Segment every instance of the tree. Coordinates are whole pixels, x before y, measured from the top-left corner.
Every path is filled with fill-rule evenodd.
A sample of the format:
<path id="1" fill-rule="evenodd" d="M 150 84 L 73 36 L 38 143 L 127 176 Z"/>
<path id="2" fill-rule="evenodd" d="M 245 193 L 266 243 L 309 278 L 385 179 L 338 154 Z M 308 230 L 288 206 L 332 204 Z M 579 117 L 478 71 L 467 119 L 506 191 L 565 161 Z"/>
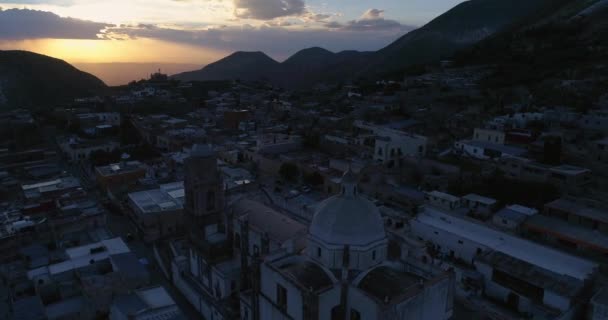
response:
<path id="1" fill-rule="evenodd" d="M 289 163 L 283 163 L 279 169 L 279 173 L 282 179 L 286 181 L 295 182 L 297 179 L 299 175 L 299 170 L 296 164 L 287 162 Z"/>

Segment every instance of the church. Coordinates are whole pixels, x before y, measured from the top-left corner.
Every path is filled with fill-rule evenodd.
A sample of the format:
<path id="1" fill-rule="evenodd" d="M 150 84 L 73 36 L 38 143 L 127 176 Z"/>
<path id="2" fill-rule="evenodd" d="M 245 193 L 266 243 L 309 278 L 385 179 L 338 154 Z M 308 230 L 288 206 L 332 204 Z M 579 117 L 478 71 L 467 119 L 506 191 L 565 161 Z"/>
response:
<path id="1" fill-rule="evenodd" d="M 454 274 L 450 271 L 435 273 L 424 272 L 397 255 L 389 255 L 389 246 L 406 245 L 392 243 L 385 229 L 385 223 L 379 209 L 358 190 L 356 174 L 349 170 L 343 175 L 340 193 L 329 198 L 319 205 L 312 221 L 307 225 L 256 201 L 243 199 L 228 203 L 217 167 L 215 154 L 210 146 L 195 146 L 186 164 L 186 200 L 185 209 L 189 230 L 184 238 L 170 243 L 172 257 L 170 279 L 205 319 L 278 320 L 288 319 L 361 320 L 449 319 L 452 315 L 454 283 Z"/>

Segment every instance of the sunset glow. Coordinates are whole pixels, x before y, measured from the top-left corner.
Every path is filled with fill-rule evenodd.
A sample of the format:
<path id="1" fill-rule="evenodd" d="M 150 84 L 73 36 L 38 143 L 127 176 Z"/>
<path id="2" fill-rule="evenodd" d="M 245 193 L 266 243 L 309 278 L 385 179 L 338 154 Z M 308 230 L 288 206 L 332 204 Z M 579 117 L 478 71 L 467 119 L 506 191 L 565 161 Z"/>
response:
<path id="1" fill-rule="evenodd" d="M 206 65 L 236 51 L 262 51 L 280 61 L 304 48 L 318 46 L 334 51 L 351 50 L 378 50 L 462 0 L 420 1 L 383 0 L 379 2 L 349 0 L 324 2 L 317 0 L 217 0 L 201 1 L 149 0 L 118 0 L 98 1 L 86 0 L 0 1 L 0 50 L 27 50 L 65 60 L 70 63 L 142 63 Z"/>

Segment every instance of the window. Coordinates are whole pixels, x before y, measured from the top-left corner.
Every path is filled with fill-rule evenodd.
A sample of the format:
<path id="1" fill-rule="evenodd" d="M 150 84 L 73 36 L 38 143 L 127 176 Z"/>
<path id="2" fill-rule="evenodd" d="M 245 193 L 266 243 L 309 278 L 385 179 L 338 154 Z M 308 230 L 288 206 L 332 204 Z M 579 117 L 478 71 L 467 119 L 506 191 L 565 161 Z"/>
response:
<path id="1" fill-rule="evenodd" d="M 459 245 L 460 244 L 463 244 L 463 241 L 462 240 L 458 240 Z"/>
<path id="2" fill-rule="evenodd" d="M 318 258 L 322 257 L 322 249 L 319 247 L 317 247 L 317 257 L 320 257 Z"/>
<path id="3" fill-rule="evenodd" d="M 285 311 L 287 308 L 287 289 L 282 286 L 279 284 L 277 284 L 276 287 L 277 300 L 277 304 L 280 309 Z"/>
<path id="4" fill-rule="evenodd" d="M 375 249 L 372 253 L 372 260 L 374 260 L 375 262 L 376 258 L 376 252 Z"/>

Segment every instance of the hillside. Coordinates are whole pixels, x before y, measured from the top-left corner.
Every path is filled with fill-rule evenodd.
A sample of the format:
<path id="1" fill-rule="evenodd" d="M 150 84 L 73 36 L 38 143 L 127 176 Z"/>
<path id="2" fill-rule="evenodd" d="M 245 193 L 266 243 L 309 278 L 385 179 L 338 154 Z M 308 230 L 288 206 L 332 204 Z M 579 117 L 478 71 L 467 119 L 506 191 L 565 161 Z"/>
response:
<path id="1" fill-rule="evenodd" d="M 388 74 L 401 73 L 409 66 L 438 61 L 474 44 L 518 22 L 551 2 L 551 0 L 470 0 L 459 5 L 424 26 L 405 35 L 393 43 L 377 52 L 367 52 L 347 51 L 336 53 L 320 48 L 303 49 L 284 62 L 279 64 L 262 53 L 237 53 L 197 71 L 178 74 L 175 78 L 186 81 L 195 80 L 266 79 L 276 84 L 290 88 L 306 87 L 319 82 L 333 82 L 365 77 L 380 77 Z"/>
<path id="2" fill-rule="evenodd" d="M 102 81 L 87 73 L 82 72 L 64 61 L 46 56 L 24 51 L 0 51 L 0 107 L 34 107 L 45 106 L 70 100 L 76 97 L 96 92 L 106 87 Z"/>
<path id="3" fill-rule="evenodd" d="M 270 80 L 278 70 L 280 64 L 262 52 L 235 52 L 229 56 L 206 66 L 200 70 L 182 73 L 173 76 L 173 78 L 183 81 L 191 81 L 228 80 Z"/>
<path id="4" fill-rule="evenodd" d="M 471 0 L 462 3 L 420 28 L 405 35 L 391 44 L 375 53 L 370 62 L 365 69 L 364 74 L 368 76 L 379 75 L 400 71 L 409 66 L 435 62 L 449 57 L 458 51 L 469 47 L 490 36 L 501 32 L 545 7 L 553 1 L 549 0 L 513 0 L 509 1 L 497 0 Z"/>
<path id="5" fill-rule="evenodd" d="M 494 90 L 516 86 L 528 86 L 537 103 L 543 105 L 570 105 L 582 108 L 587 108 L 595 103 L 600 95 L 605 94 L 605 88 L 608 83 L 608 67 L 606 63 L 608 55 L 608 7 L 605 0 L 599 1 L 577 0 L 578 1 L 556 0 L 551 7 L 536 17 L 482 42 L 456 56 L 456 62 L 461 66 L 480 65 L 493 65 L 495 70 L 482 84 L 488 88 Z"/>

